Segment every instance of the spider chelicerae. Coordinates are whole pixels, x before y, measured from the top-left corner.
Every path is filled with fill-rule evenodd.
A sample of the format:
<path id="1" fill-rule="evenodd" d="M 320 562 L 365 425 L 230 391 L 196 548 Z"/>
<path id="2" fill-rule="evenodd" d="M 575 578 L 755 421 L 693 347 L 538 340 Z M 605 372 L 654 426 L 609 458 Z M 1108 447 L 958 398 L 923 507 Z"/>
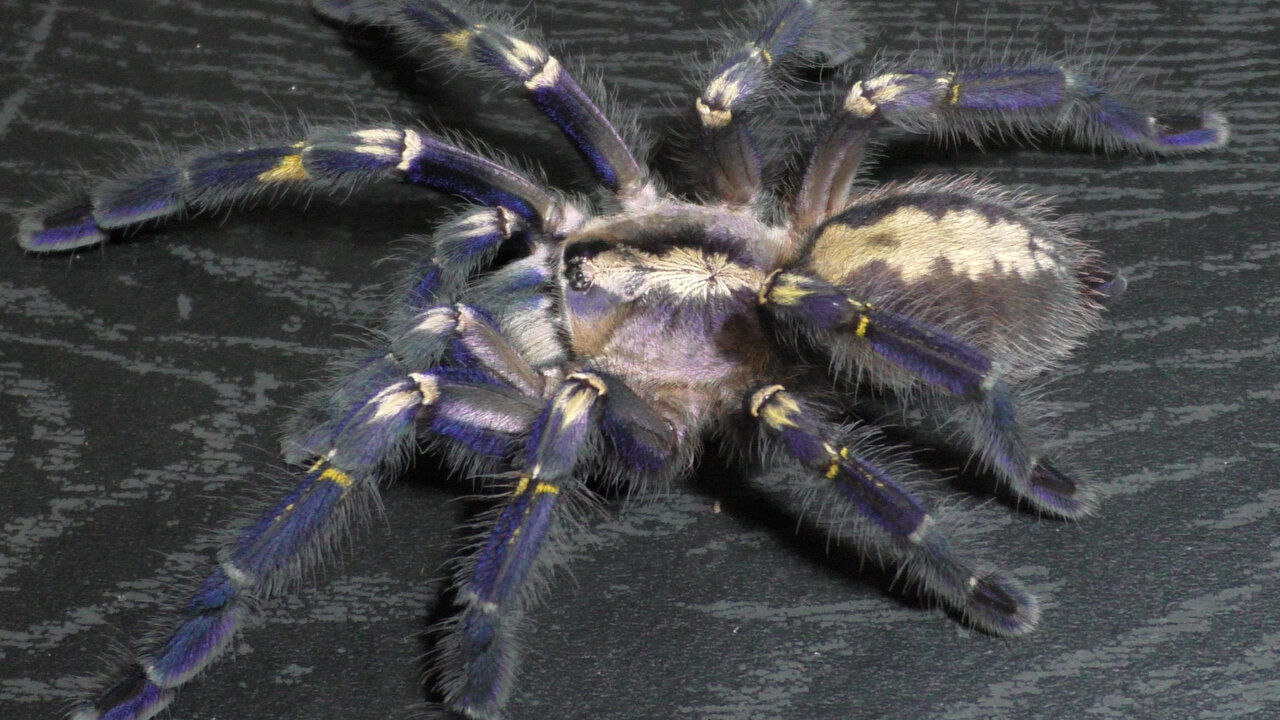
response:
<path id="1" fill-rule="evenodd" d="M 184 153 L 165 164 L 98 184 L 83 195 L 22 219 L 19 243 L 32 252 L 71 251 L 186 212 L 216 210 L 275 189 L 338 191 L 388 177 L 461 197 L 468 208 L 435 231 L 382 333 L 383 343 L 351 365 L 303 411 L 285 441 L 285 456 L 299 468 L 293 490 L 237 533 L 167 636 L 143 648 L 111 686 L 81 709 L 77 718 L 141 719 L 162 711 L 180 688 L 223 652 L 257 606 L 317 561 L 414 451 L 437 453 L 502 496 L 457 572 L 457 612 L 437 634 L 437 689 L 449 709 L 476 718 L 499 718 L 514 681 L 517 625 L 561 543 L 599 488 L 659 486 L 687 475 L 707 445 L 816 507 L 832 528 L 888 559 L 970 624 L 997 635 L 1032 631 L 1039 617 L 1036 600 L 1009 577 L 976 564 L 950 548 L 926 507 L 903 483 L 913 470 L 875 423 L 907 409 L 942 428 L 1017 500 L 1046 515 L 1077 519 L 1095 508 L 1090 489 L 1050 464 L 1033 421 L 1029 387 L 1097 326 L 1101 307 L 1125 285 L 1035 200 L 971 178 L 920 180 L 868 188 L 857 181 L 868 148 L 883 127 L 970 137 L 1064 133 L 1082 144 L 1157 153 L 1210 149 L 1226 142 L 1227 125 L 1216 113 L 1152 114 L 1067 62 L 1043 58 L 956 67 L 925 61 L 878 69 L 849 84 L 788 182 L 773 188 L 764 182 L 777 158 L 757 110 L 787 75 L 811 65 L 844 65 L 860 48 L 861 29 L 843 4 L 796 0 L 758 4 L 734 40 L 726 43 L 692 106 L 681 192 L 670 191 L 645 163 L 631 123 L 612 122 L 560 62 L 504 22 L 460 2 L 322 0 L 315 9 L 331 21 L 390 28 L 407 46 L 427 45 L 437 57 L 522 90 L 566 135 L 599 186 L 592 198 L 570 197 L 471 143 L 404 127 L 319 129 L 285 142 Z"/>

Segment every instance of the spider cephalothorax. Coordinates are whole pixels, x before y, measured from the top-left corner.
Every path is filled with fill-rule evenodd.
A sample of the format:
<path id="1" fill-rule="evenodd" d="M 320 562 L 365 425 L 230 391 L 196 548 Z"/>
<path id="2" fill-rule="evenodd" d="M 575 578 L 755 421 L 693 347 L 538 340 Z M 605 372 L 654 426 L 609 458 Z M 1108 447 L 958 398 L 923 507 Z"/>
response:
<path id="1" fill-rule="evenodd" d="M 805 64 L 847 62 L 860 34 L 841 7 L 817 0 L 775 0 L 750 10 L 753 26 L 727 47 L 692 108 L 694 191 L 684 199 L 666 191 L 626 137 L 553 56 L 461 1 L 314 2 L 328 19 L 390 27 L 409 43 L 431 45 L 441 57 L 519 88 L 565 133 L 599 184 L 596 198 L 574 201 L 521 171 L 422 130 L 394 127 L 314 130 L 300 140 L 187 153 L 152 169 L 101 183 L 83 195 L 22 219 L 19 242 L 31 252 L 68 251 L 183 212 L 215 209 L 273 188 L 345 189 L 358 182 L 388 177 L 461 197 L 471 205 L 436 231 L 383 331 L 383 343 L 349 367 L 302 412 L 285 441 L 285 457 L 299 467 L 293 490 L 238 533 L 164 639 L 143 648 L 120 679 L 77 717 L 133 720 L 151 717 L 226 647 L 252 611 L 329 547 L 413 448 L 441 454 L 461 472 L 486 478 L 502 497 L 483 536 L 459 567 L 457 616 L 440 627 L 437 688 L 449 708 L 474 718 L 498 718 L 513 684 L 516 628 L 553 542 L 567 533 L 572 509 L 590 497 L 587 479 L 635 487 L 685 476 L 708 444 L 783 485 L 801 475 L 805 494 L 822 493 L 821 507 L 842 506 L 840 530 L 900 565 L 923 589 L 987 632 L 1015 635 L 1031 631 L 1040 616 L 1034 598 L 1000 572 L 984 570 L 951 548 L 924 505 L 900 480 L 908 461 L 890 451 L 861 404 L 915 411 L 954 430 L 953 438 L 1020 501 L 1048 515 L 1075 519 L 1094 509 L 1093 493 L 1049 463 L 1026 398 L 1028 384 L 1058 363 L 1098 322 L 1101 305 L 1124 285 L 1036 201 L 972 179 L 922 180 L 865 189 L 854 182 L 867 147 L 880 126 L 965 135 L 1067 133 L 1084 143 L 1152 152 L 1199 151 L 1226 142 L 1226 124 L 1217 114 L 1163 115 L 1140 109 L 1068 64 L 1047 60 L 954 69 L 919 66 L 876 74 L 845 91 L 790 186 L 767 188 L 761 137 L 750 112 L 778 75 Z"/>
<path id="2" fill-rule="evenodd" d="M 754 351 L 768 346 L 756 306 L 756 297 L 776 259 L 765 245 L 783 234 L 745 214 L 666 202 L 642 212 L 592 221 L 565 241 L 563 255 L 563 316 L 572 352 L 582 361 L 660 395 L 667 414 L 678 408 L 690 418 L 718 417 L 741 403 L 742 393 L 764 373 L 778 370 L 778 363 L 768 354 Z M 706 429 L 680 419 L 681 436 L 692 440 Z"/>

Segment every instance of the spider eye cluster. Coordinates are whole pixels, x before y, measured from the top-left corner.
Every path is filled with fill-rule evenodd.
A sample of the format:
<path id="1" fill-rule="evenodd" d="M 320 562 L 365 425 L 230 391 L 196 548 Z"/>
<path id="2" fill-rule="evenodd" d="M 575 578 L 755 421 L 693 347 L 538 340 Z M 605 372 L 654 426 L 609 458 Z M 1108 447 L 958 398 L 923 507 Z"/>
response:
<path id="1" fill-rule="evenodd" d="M 594 283 L 592 270 L 587 266 L 587 262 L 609 247 L 608 243 L 602 240 L 594 239 L 574 243 L 565 248 L 562 264 L 562 272 L 566 288 L 578 292 L 584 292 L 590 289 Z"/>
<path id="2" fill-rule="evenodd" d="M 582 292 L 588 290 L 592 284 L 592 280 L 586 271 L 583 266 L 585 259 L 582 255 L 578 257 L 567 259 L 563 273 L 565 278 L 565 283 L 568 288 L 578 292 Z"/>

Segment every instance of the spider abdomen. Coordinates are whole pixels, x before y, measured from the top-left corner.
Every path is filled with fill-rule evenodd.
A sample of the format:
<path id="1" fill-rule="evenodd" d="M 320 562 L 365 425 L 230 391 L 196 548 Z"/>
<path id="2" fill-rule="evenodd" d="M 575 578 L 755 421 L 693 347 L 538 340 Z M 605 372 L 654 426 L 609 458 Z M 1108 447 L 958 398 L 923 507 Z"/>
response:
<path id="1" fill-rule="evenodd" d="M 816 230 L 809 253 L 809 270 L 862 301 L 893 312 L 903 313 L 946 331 L 984 350 L 1000 365 L 1005 378 L 1013 382 L 1033 378 L 1061 360 L 1098 322 L 1100 306 L 1082 279 L 1095 260 L 1086 246 L 1069 235 L 1063 222 L 1049 218 L 1043 204 L 978 181 L 963 179 L 947 181 L 923 181 L 884 188 L 865 194 Z M 864 365 L 883 365 L 863 351 L 854 360 Z"/>

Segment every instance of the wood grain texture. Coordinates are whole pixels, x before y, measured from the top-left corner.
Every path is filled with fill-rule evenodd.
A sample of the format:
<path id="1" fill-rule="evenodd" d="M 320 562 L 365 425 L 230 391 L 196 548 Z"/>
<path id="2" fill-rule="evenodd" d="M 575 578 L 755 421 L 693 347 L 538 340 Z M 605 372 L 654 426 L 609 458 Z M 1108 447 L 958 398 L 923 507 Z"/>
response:
<path id="1" fill-rule="evenodd" d="M 976 172 L 1050 196 L 1131 280 L 1129 293 L 1052 388 L 1061 416 L 1060 454 L 1097 481 L 1105 503 L 1099 516 L 1075 525 L 1042 520 L 975 494 L 956 502 L 981 553 L 1028 584 L 1047 604 L 1042 630 L 1012 642 L 974 634 L 887 588 L 889 578 L 860 574 L 849 553 L 825 554 L 823 538 L 794 537 L 794 524 L 720 482 L 615 510 L 533 621 L 513 718 L 800 718 L 1268 718 L 1280 715 L 1280 483 L 1280 242 L 1276 235 L 1280 156 L 1280 6 L 1269 0 L 965 2 L 876 0 L 858 3 L 880 46 L 899 51 L 969 35 L 1055 49 L 1069 36 L 1161 74 L 1161 88 L 1222 107 L 1235 127 L 1230 147 L 1210 155 L 1165 160 L 1011 148 L 991 153 L 894 143 L 877 177 Z M 319 201 L 201 221 L 72 256 L 26 257 L 11 243 L 0 250 L 0 718 L 57 718 L 116 645 L 137 636 L 164 596 L 210 566 L 218 529 L 280 483 L 275 432 L 310 379 L 375 310 L 389 242 L 442 216 L 437 198 L 395 187 L 341 204 Z M 14 212 L 167 143 L 190 146 L 254 127 L 391 118 L 452 123 L 549 165 L 555 181 L 582 183 L 566 145 L 532 112 L 488 87 L 395 65 L 399 53 L 346 44 L 295 0 L 0 2 L 0 235 L 12 236 Z M 271 607 L 226 660 L 181 694 L 172 717 L 421 717 L 417 662 L 445 563 L 468 513 L 466 483 L 438 481 L 429 462 L 385 493 L 385 512 L 323 579 Z M 603 72 L 610 87 L 650 127 L 688 97 L 680 58 L 705 49 L 704 33 L 737 3 L 546 0 L 533 13 L 562 53 Z"/>

